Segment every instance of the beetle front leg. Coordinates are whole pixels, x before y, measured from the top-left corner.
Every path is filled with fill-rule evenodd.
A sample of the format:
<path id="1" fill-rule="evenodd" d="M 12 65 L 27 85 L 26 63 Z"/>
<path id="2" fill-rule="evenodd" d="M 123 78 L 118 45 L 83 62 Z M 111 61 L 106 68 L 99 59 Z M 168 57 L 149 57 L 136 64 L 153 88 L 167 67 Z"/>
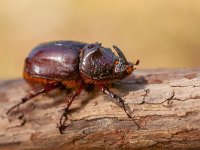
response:
<path id="1" fill-rule="evenodd" d="M 69 108 L 74 100 L 76 96 L 77 96 L 81 93 L 82 89 L 82 86 L 81 86 L 76 90 L 75 90 L 74 94 L 67 100 L 67 104 L 65 108 L 64 107 L 64 111 L 60 118 L 59 125 L 59 130 L 62 135 L 63 133 L 63 131 L 67 126 L 64 125 L 66 121 L 68 118 L 67 116 Z"/>
<path id="2" fill-rule="evenodd" d="M 102 85 L 103 86 L 99 86 L 104 94 L 105 94 L 111 97 L 114 102 L 121 108 L 123 109 L 129 118 L 132 118 L 131 113 L 132 112 L 129 106 L 125 104 L 125 101 L 120 97 L 116 94 L 109 90 L 109 88 Z"/>

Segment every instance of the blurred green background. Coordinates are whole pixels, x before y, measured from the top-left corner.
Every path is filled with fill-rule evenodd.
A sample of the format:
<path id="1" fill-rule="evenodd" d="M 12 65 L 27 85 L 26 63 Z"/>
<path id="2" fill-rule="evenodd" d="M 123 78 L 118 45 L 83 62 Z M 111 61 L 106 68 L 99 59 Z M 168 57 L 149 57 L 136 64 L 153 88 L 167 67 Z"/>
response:
<path id="1" fill-rule="evenodd" d="M 22 73 L 24 60 L 31 49 L 39 43 L 44 42 L 58 40 L 74 40 L 88 42 L 101 42 L 105 47 L 110 47 L 114 44 L 120 47 L 124 52 L 128 60 L 133 61 L 137 59 L 141 60 L 140 68 L 164 68 L 193 67 L 200 66 L 200 41 L 200 1 L 196 0 L 56 0 L 0 0 L 0 79 L 16 78 L 21 77 Z"/>

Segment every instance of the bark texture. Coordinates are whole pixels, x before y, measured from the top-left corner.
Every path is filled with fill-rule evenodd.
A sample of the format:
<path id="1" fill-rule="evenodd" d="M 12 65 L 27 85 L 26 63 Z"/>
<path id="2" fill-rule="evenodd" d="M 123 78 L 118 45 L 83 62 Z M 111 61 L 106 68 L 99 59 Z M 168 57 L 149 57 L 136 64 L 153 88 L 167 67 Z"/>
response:
<path id="1" fill-rule="evenodd" d="M 40 95 L 23 105 L 12 116 L 7 116 L 6 112 L 10 107 L 19 102 L 22 97 L 25 96 L 30 89 L 26 83 L 21 78 L 20 80 L 0 81 L 0 149 L 7 150 L 42 149 L 54 150 L 77 149 L 160 149 L 200 149 L 200 68 L 193 69 L 165 70 L 147 70 L 135 71 L 133 75 L 122 81 L 114 83 L 112 90 L 123 98 L 133 111 L 133 118 L 128 118 L 123 110 L 118 107 L 109 97 L 96 90 L 90 93 L 82 92 L 80 96 L 76 98 L 70 110 L 69 116 L 68 127 L 62 136 L 56 127 L 65 104 L 62 102 L 72 94 L 67 93 L 62 90 L 55 90 L 47 95 L 45 94 Z"/>

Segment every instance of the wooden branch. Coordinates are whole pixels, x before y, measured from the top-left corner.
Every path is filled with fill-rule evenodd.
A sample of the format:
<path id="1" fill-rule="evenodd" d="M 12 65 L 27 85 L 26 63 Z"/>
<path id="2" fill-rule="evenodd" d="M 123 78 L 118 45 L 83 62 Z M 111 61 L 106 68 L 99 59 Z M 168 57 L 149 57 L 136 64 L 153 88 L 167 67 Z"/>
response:
<path id="1" fill-rule="evenodd" d="M 106 148 L 125 149 L 129 148 L 136 149 L 142 148 L 157 149 L 161 149 L 200 148 L 200 68 L 194 69 L 166 70 L 137 70 L 135 74 L 124 80 L 114 84 L 113 91 L 124 98 L 127 104 L 134 110 L 133 114 L 134 118 L 128 118 L 122 109 L 121 109 L 107 96 L 97 91 L 91 93 L 83 92 L 72 105 L 69 116 L 70 120 L 67 122 L 70 126 L 66 129 L 65 134 L 61 135 L 57 129 L 57 125 L 64 106 L 63 100 L 71 94 L 66 94 L 61 90 L 52 91 L 48 96 L 44 94 L 39 96 L 20 107 L 20 110 L 11 116 L 7 117 L 6 112 L 10 107 L 19 102 L 22 97 L 26 95 L 29 88 L 27 84 L 22 80 L 2 81 L 0 85 L 0 149 L 8 150 L 25 149 L 44 149 L 53 150 L 57 149 L 62 150 L 69 149 Z"/>

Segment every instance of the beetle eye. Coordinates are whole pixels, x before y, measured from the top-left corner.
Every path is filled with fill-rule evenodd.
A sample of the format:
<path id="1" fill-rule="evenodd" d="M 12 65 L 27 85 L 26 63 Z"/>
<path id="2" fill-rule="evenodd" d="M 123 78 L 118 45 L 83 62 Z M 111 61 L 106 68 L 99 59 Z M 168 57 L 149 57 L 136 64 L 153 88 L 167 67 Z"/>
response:
<path id="1" fill-rule="evenodd" d="M 119 60 L 115 60 L 114 63 L 115 65 L 119 64 Z"/>
<path id="2" fill-rule="evenodd" d="M 133 66 L 128 66 L 126 69 L 126 70 L 128 73 L 129 75 L 133 70 Z"/>

